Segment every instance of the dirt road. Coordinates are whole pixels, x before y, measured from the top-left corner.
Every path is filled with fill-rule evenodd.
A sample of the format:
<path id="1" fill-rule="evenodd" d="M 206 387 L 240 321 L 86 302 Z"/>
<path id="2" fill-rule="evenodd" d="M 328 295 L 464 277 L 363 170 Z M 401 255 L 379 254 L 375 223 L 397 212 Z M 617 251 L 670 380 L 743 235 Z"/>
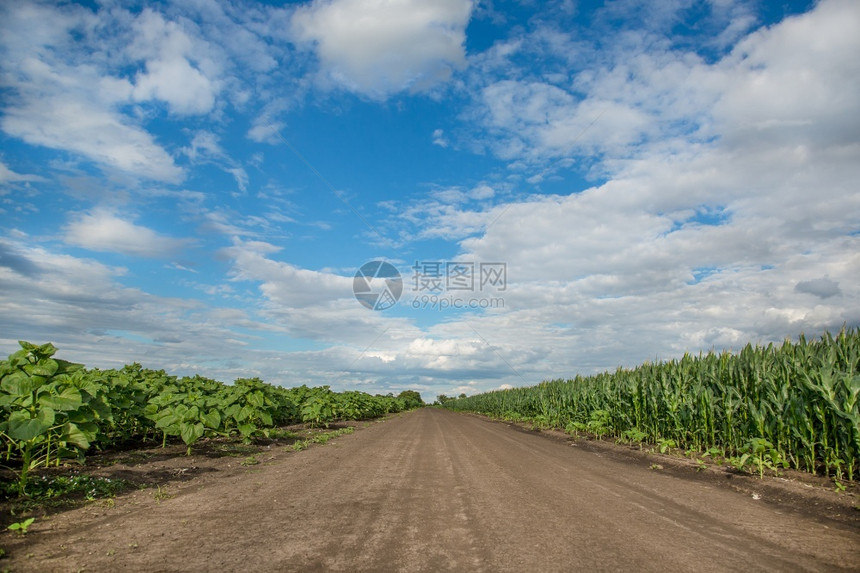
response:
<path id="1" fill-rule="evenodd" d="M 860 529 L 853 518 L 843 522 L 820 520 L 704 479 L 691 470 L 689 479 L 648 467 L 648 462 L 621 459 L 475 417 L 434 409 L 424 409 L 376 423 L 326 445 L 299 452 L 279 451 L 261 465 L 206 475 L 174 490 L 174 497 L 155 501 L 150 490 L 118 498 L 115 508 L 82 508 L 56 515 L 47 523 L 37 524 L 24 540 L 2 540 L 11 553 L 0 565 L 16 571 L 516 571 L 674 570 L 695 571 L 777 570 L 856 570 L 860 564 Z"/>

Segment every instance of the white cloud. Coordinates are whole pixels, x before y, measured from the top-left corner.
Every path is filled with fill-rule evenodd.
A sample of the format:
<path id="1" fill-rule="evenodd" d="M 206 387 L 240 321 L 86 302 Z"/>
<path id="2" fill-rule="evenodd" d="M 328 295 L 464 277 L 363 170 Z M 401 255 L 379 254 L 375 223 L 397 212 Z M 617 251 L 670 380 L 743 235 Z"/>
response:
<path id="1" fill-rule="evenodd" d="M 437 145 L 443 148 L 447 148 L 449 145 L 449 140 L 445 137 L 444 130 L 440 129 L 434 129 L 432 136 L 434 145 Z"/>
<path id="2" fill-rule="evenodd" d="M 856 95 L 860 89 L 860 61 L 851 55 L 860 52 L 860 5 L 849 0 L 832 0 L 819 3 L 812 12 L 791 18 L 774 27 L 756 31 L 739 43 L 719 67 L 725 81 L 724 93 L 715 107 L 714 114 L 727 138 L 737 145 L 754 147 L 766 143 L 777 146 L 789 140 L 799 145 L 856 145 L 860 124 L 860 99 Z"/>
<path id="3" fill-rule="evenodd" d="M 147 73 L 137 76 L 133 96 L 137 101 L 144 101 L 150 99 L 160 99 L 167 102 L 173 112 L 185 114 L 194 113 L 206 113 L 212 109 L 215 99 L 211 82 L 185 59 L 180 58 L 166 61 L 158 60 L 147 62 Z"/>
<path id="4" fill-rule="evenodd" d="M 48 180 L 43 177 L 31 174 L 20 174 L 13 171 L 4 163 L 0 160 L 0 185 L 11 183 L 43 182 Z"/>
<path id="5" fill-rule="evenodd" d="M 276 11 L 248 6 L 241 10 L 215 2 L 199 3 L 163 13 L 147 7 L 138 13 L 115 7 L 93 10 L 77 5 L 60 6 L 29 2 L 3 4 L 0 20 L 2 87 L 7 89 L 0 129 L 28 143 L 71 152 L 93 162 L 112 174 L 123 173 L 134 177 L 172 183 L 182 182 L 186 172 L 175 164 L 172 156 L 148 130 L 147 121 L 162 104 L 174 119 L 180 116 L 220 113 L 224 99 L 242 107 L 252 96 L 248 74 L 271 71 L 278 62 L 271 56 L 280 49 L 267 43 L 259 34 L 270 34 L 263 22 L 277 21 Z M 238 186 L 244 185 L 247 177 L 232 166 Z M 256 78 L 260 87 L 270 81 L 265 78 Z"/>
<path id="6" fill-rule="evenodd" d="M 0 345 L 13 347 L 19 329 L 72 350 L 92 365 L 130 361 L 220 377 L 262 375 L 266 380 L 379 390 L 415 388 L 427 395 L 501 388 L 709 348 L 722 349 L 860 322 L 858 308 L 860 181 L 860 82 L 857 3 L 836 1 L 818 3 L 812 12 L 752 34 L 725 52 L 752 24 L 744 5 L 719 3 L 722 25 L 698 52 L 654 33 L 672 23 L 678 3 L 647 21 L 648 30 L 623 30 L 596 48 L 587 34 L 536 18 L 485 53 L 472 56 L 451 106 L 459 125 L 424 133 L 434 145 L 489 151 L 509 162 L 508 172 L 476 175 L 468 182 L 431 186 L 426 196 L 386 202 L 388 227 L 412 253 L 424 252 L 419 239 L 460 241 L 460 256 L 509 264 L 504 308 L 417 318 L 368 311 L 354 300 L 350 272 L 302 268 L 277 238 L 276 222 L 294 224 L 297 208 L 270 188 L 242 199 L 259 200 L 272 212 L 244 211 L 240 201 L 213 207 L 210 193 L 153 189 L 149 193 L 193 213 L 214 244 L 236 236 L 231 246 L 216 253 L 230 274 L 218 278 L 202 263 L 164 262 L 161 271 L 236 308 L 209 308 L 198 300 L 159 297 L 123 286 L 125 269 L 49 251 L 22 234 L 19 242 L 0 240 L 0 316 L 12 317 Z M 131 13 L 115 6 L 95 11 L 72 5 L 6 4 L 2 9 L 2 127 L 11 137 L 83 157 L 107 172 L 172 183 L 186 176 L 170 154 L 177 149 L 195 176 L 211 163 L 234 178 L 240 190 L 251 182 L 222 137 L 244 124 L 222 122 L 228 103 L 257 115 L 246 134 L 252 140 L 273 142 L 316 78 L 304 76 L 307 56 L 278 43 L 290 26 L 293 38 L 312 43 L 324 76 L 346 88 L 379 100 L 403 90 L 420 91 L 464 65 L 463 36 L 472 5 L 466 2 L 386 4 L 353 0 L 316 1 L 294 11 L 205 1 Z M 75 212 L 60 234 L 69 245 L 144 257 L 172 256 L 192 243 L 160 233 L 122 211 Z M 531 195 L 523 180 L 539 186 L 568 169 L 588 169 L 598 182 L 577 193 Z M 188 144 L 160 142 L 147 131 L 149 120 L 194 122 Z M 0 163 L 0 184 L 37 182 L 31 168 Z M 116 205 L 134 191 L 118 190 L 113 178 L 97 203 Z M 458 110 L 459 95 L 471 95 L 472 109 Z M 46 302 L 34 311 L 28 307 L 33 298 Z M 106 181 L 91 175 L 81 186 Z"/>
<path id="7" fill-rule="evenodd" d="M 137 361 L 151 368 L 163 368 L 176 375 L 197 373 L 225 381 L 256 375 L 274 384 L 330 384 L 334 389 L 358 388 L 375 394 L 416 388 L 428 399 L 441 392 L 451 393 L 452 383 L 438 374 L 479 379 L 496 376 L 491 350 L 473 334 L 460 340 L 449 331 L 426 335 L 407 320 L 364 309 L 351 296 L 351 278 L 299 269 L 270 259 L 279 249 L 263 242 L 242 241 L 226 254 L 235 256 L 236 286 L 245 280 L 259 285 L 256 308 L 211 308 L 197 300 L 161 297 L 118 284 L 128 271 L 91 260 L 55 253 L 33 244 L 0 239 L 0 314 L 7 318 L 0 345 L 7 354 L 15 350 L 17 338 L 28 338 L 34 342 L 55 342 L 62 358 L 82 362 L 91 367 L 110 368 Z M 243 295 L 239 289 L 221 285 L 213 295 L 227 294 L 233 300 Z M 272 334 L 278 350 L 259 350 L 260 343 Z M 324 349 L 306 350 L 308 340 L 327 343 Z"/>
<path id="8" fill-rule="evenodd" d="M 199 56 L 201 60 L 196 67 L 189 59 L 194 54 L 205 54 L 205 48 L 195 48 L 193 41 L 177 22 L 166 21 L 161 14 L 145 9 L 135 21 L 134 28 L 137 35 L 129 51 L 132 56 L 145 59 L 146 73 L 137 74 L 132 95 L 137 102 L 156 98 L 165 102 L 175 114 L 200 114 L 212 111 L 219 89 L 217 79 L 210 78 L 218 73 L 217 66 L 207 58 Z M 208 68 L 208 74 L 201 70 L 201 66 Z"/>
<path id="9" fill-rule="evenodd" d="M 503 43 L 505 49 L 492 50 L 475 58 L 475 64 L 484 74 L 473 77 L 474 117 L 486 131 L 476 144 L 491 151 L 517 169 L 534 169 L 559 158 L 574 158 L 589 165 L 601 160 L 599 176 L 613 175 L 620 160 L 643 156 L 643 152 L 677 153 L 718 137 L 726 143 L 754 148 L 766 137 L 773 143 L 783 142 L 787 136 L 807 146 L 822 138 L 831 141 L 852 142 L 860 127 L 857 92 L 860 87 L 860 61 L 847 55 L 860 50 L 856 32 L 860 22 L 856 3 L 842 0 L 819 3 L 814 10 L 749 34 L 723 59 L 710 63 L 694 52 L 675 49 L 664 39 L 642 31 L 623 31 L 607 52 L 586 51 L 591 67 L 580 70 L 578 61 L 568 62 L 570 45 L 557 39 L 559 32 L 550 27 L 534 30 L 529 42 Z M 569 73 L 532 77 L 515 63 L 519 57 L 529 62 L 535 57 L 564 59 Z M 750 19 L 741 8 L 733 18 Z"/>
<path id="10" fill-rule="evenodd" d="M 385 222 L 385 228 L 397 234 L 396 243 L 403 244 L 427 239 L 440 238 L 451 240 L 460 240 L 481 231 L 500 214 L 490 209 L 500 192 L 506 196 L 510 190 L 507 185 L 480 183 L 470 188 L 456 186 L 433 189 L 427 196 L 403 201 L 386 201 L 380 203 L 380 207 L 393 214 Z"/>
<path id="11" fill-rule="evenodd" d="M 507 261 L 508 279 L 504 310 L 470 317 L 467 323 L 486 336 L 519 373 L 558 376 L 675 355 L 687 350 L 735 348 L 749 341 L 770 341 L 804 332 L 811 335 L 860 323 L 860 289 L 851 277 L 860 274 L 860 227 L 860 140 L 860 71 L 855 54 L 860 52 L 860 5 L 840 1 L 820 3 L 813 11 L 752 34 L 723 59 L 713 63 L 659 46 L 614 58 L 607 67 L 574 76 L 574 89 L 531 80 L 497 80 L 477 89 L 484 114 L 476 116 L 490 135 L 484 140 L 500 157 L 512 160 L 516 169 L 539 167 L 562 156 L 576 158 L 591 148 L 601 154 L 593 164 L 609 181 L 574 194 L 526 197 L 515 203 L 500 203 L 479 214 L 452 200 L 435 206 L 432 217 L 416 218 L 427 234 L 445 228 L 475 235 L 461 240 L 461 257 L 482 261 Z M 582 107 L 610 101 L 608 110 L 590 129 Z M 456 336 L 472 338 L 468 329 Z"/>
<path id="12" fill-rule="evenodd" d="M 298 9 L 291 20 L 297 40 L 315 43 L 315 48 L 324 70 L 336 82 L 351 90 L 381 99 L 404 89 L 424 89 L 449 77 L 452 70 L 460 68 L 465 64 L 464 47 L 465 31 L 473 6 L 471 0 L 443 0 L 432 2 L 417 0 L 315 0 L 312 5 Z"/>
<path id="13" fill-rule="evenodd" d="M 5 132 L 32 144 L 78 153 L 108 168 L 142 177 L 171 182 L 180 182 L 184 175 L 183 170 L 175 165 L 171 156 L 157 144 L 149 133 L 128 123 L 118 114 L 98 108 L 89 102 L 63 96 L 44 98 L 5 108 L 0 125 Z"/>
<path id="14" fill-rule="evenodd" d="M 289 97 L 278 96 L 273 98 L 264 105 L 262 110 L 252 121 L 251 127 L 246 136 L 253 141 L 277 144 L 282 142 L 282 137 L 279 133 L 288 125 L 278 117 L 289 111 L 296 105 L 296 101 L 300 99 L 302 92 L 307 91 L 299 85 Z"/>
<path id="15" fill-rule="evenodd" d="M 717 98 L 700 76 L 701 64 L 695 56 L 677 59 L 673 54 L 638 53 L 619 57 L 620 61 L 611 67 L 580 71 L 570 84 L 555 85 L 544 80 L 501 79 L 480 87 L 476 117 L 489 136 L 482 143 L 500 158 L 540 165 L 550 160 L 567 157 L 587 158 L 591 162 L 603 158 L 626 158 L 638 153 L 643 144 L 660 139 L 670 146 L 674 137 L 699 130 L 709 117 L 702 115 L 702 110 Z"/>
<path id="16" fill-rule="evenodd" d="M 273 121 L 267 117 L 258 119 L 249 130 L 247 134 L 248 138 L 256 142 L 266 142 L 274 144 L 280 142 L 279 133 L 285 126 L 284 122 Z"/>
<path id="17" fill-rule="evenodd" d="M 209 131 L 202 130 L 195 133 L 192 138 L 190 147 L 183 147 L 182 152 L 188 156 L 191 161 L 202 161 L 213 157 L 222 159 L 225 155 L 224 149 L 220 146 L 218 136 Z"/>
<path id="18" fill-rule="evenodd" d="M 320 271 L 307 270 L 288 263 L 275 260 L 269 257 L 279 252 L 281 248 L 263 241 L 255 241 L 245 240 L 235 237 L 233 246 L 221 249 L 221 255 L 231 261 L 233 265 L 231 273 L 232 280 L 257 282 L 265 299 L 280 308 L 287 309 L 298 309 L 313 306 L 325 306 L 344 300 L 349 300 L 358 306 L 352 295 L 353 278 Z"/>
<path id="19" fill-rule="evenodd" d="M 147 257 L 166 257 L 191 244 L 187 239 L 178 239 L 164 236 L 148 228 L 123 219 L 106 210 L 96 210 L 92 212 L 80 214 L 64 227 L 64 239 L 67 243 L 94 251 L 118 252 L 127 255 Z"/>
<path id="20" fill-rule="evenodd" d="M 219 137 L 215 134 L 204 129 L 195 133 L 192 139 L 190 147 L 182 147 L 181 152 L 188 156 L 193 163 L 213 163 L 225 172 L 233 176 L 240 191 L 246 193 L 249 180 L 247 172 L 232 159 L 219 143 Z"/>
<path id="21" fill-rule="evenodd" d="M 33 3 L 5 4 L 0 44 L 5 55 L 2 61 L 3 86 L 8 90 L 0 126 L 6 133 L 31 144 L 69 151 L 82 156 L 108 169 L 158 181 L 179 182 L 185 174 L 155 139 L 132 119 L 120 113 L 116 108 L 128 102 L 133 88 L 126 79 L 114 76 L 102 68 L 104 53 L 100 50 L 84 55 L 74 36 L 89 36 L 99 25 L 98 17 L 82 7 L 54 8 Z M 106 38 L 108 45 L 114 40 Z"/>
<path id="22" fill-rule="evenodd" d="M 248 364 L 248 342 L 254 338 L 239 332 L 266 331 L 269 327 L 240 310 L 211 309 L 196 300 L 155 296 L 139 289 L 124 287 L 120 283 L 127 269 L 50 251 L 29 240 L 25 243 L 0 239 L 0 309 L 4 322 L 0 345 L 7 354 L 17 349 L 17 339 L 22 338 L 39 343 L 51 341 L 60 349 L 59 356 L 65 359 L 82 362 L 91 367 L 112 368 L 136 361 L 153 368 L 162 368 L 179 375 L 199 373 L 227 381 L 254 371 Z M 276 381 L 275 371 L 267 370 L 264 376 Z"/>
<path id="23" fill-rule="evenodd" d="M 824 299 L 839 295 L 841 291 L 839 287 L 839 283 L 826 277 L 797 282 L 794 289 L 799 292 L 811 294 Z"/>
<path id="24" fill-rule="evenodd" d="M 239 167 L 231 167 L 224 170 L 233 176 L 240 191 L 244 194 L 247 190 L 249 179 L 247 173 L 243 168 Z"/>
<path id="25" fill-rule="evenodd" d="M 489 199 L 495 196 L 495 190 L 490 186 L 485 184 L 481 184 L 474 188 L 469 191 L 468 194 L 469 198 L 476 200 L 482 200 Z"/>

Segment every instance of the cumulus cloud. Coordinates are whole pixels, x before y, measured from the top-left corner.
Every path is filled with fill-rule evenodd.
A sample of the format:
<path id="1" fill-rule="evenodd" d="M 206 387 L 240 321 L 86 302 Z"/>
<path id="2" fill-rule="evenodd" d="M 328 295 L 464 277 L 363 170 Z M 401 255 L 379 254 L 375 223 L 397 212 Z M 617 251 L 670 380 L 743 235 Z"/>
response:
<path id="1" fill-rule="evenodd" d="M 5 108 L 0 124 L 5 132 L 32 144 L 78 153 L 97 163 L 119 171 L 146 178 L 178 183 L 184 176 L 183 170 L 174 164 L 173 158 L 157 144 L 149 133 L 128 123 L 120 115 L 99 108 L 86 101 L 57 96 L 56 98 L 44 98 Z"/>
<path id="2" fill-rule="evenodd" d="M 497 211 L 490 209 L 495 202 L 502 202 L 509 194 L 510 189 L 504 184 L 494 184 L 480 183 L 472 187 L 452 186 L 433 189 L 425 196 L 399 201 L 387 201 L 380 203 L 381 207 L 392 215 L 385 220 L 385 228 L 396 234 L 396 243 L 403 244 L 427 239 L 442 238 L 450 240 L 461 240 L 481 231 L 496 218 L 504 209 Z"/>
<path id="3" fill-rule="evenodd" d="M 41 272 L 41 268 L 31 260 L 22 254 L 17 252 L 13 246 L 7 243 L 0 242 L 0 266 L 10 270 L 21 276 L 30 277 L 36 276 Z"/>
<path id="4" fill-rule="evenodd" d="M 185 176 L 168 152 L 157 143 L 153 136 L 116 108 L 128 102 L 133 89 L 129 81 L 101 69 L 101 54 L 82 55 L 75 36 L 86 36 L 98 27 L 98 17 L 82 7 L 68 7 L 57 9 L 34 3 L 4 4 L 1 41 L 2 53 L 3 86 L 8 90 L 0 126 L 6 133 L 31 144 L 75 153 L 108 169 L 158 181 L 177 182 Z"/>
<path id="5" fill-rule="evenodd" d="M 164 368 L 179 375 L 203 372 L 225 381 L 247 375 L 248 367 L 240 361 L 247 356 L 248 336 L 238 330 L 266 330 L 267 326 L 253 319 L 244 311 L 236 310 L 229 314 L 208 308 L 198 301 L 176 297 L 159 297 L 135 288 L 124 287 L 121 282 L 127 270 L 121 267 L 112 267 L 91 259 L 75 257 L 50 250 L 34 244 L 0 239 L 0 282 L 3 286 L 0 308 L 4 321 L 0 345 L 9 354 L 17 348 L 17 340 L 25 334 L 33 342 L 53 342 L 60 350 L 61 357 L 95 367 L 110 368 L 137 361 L 154 368 Z M 270 380 L 275 372 L 267 371 Z"/>
<path id="6" fill-rule="evenodd" d="M 223 249 L 221 255 L 232 260 L 234 265 L 232 274 L 234 280 L 257 281 L 261 282 L 261 290 L 268 300 L 288 308 L 294 308 L 329 302 L 352 297 L 352 278 L 322 272 L 303 269 L 291 264 L 274 260 L 268 256 L 281 251 L 279 247 L 260 241 L 244 241 L 237 238 L 234 242 L 234 246 Z"/>
<path id="7" fill-rule="evenodd" d="M 5 320 L 0 345 L 6 352 L 14 352 L 19 334 L 25 332 L 33 342 L 55 342 L 63 358 L 103 368 L 117 367 L 135 361 L 179 375 L 199 373 L 225 381 L 256 375 L 274 384 L 328 384 L 337 390 L 358 388 L 375 394 L 410 389 L 421 391 L 426 399 L 450 390 L 451 384 L 438 376 L 443 371 L 464 383 L 499 377 L 489 348 L 473 335 L 463 340 L 451 332 L 424 333 L 408 320 L 365 309 L 352 298 L 350 277 L 306 271 L 272 260 L 279 249 L 263 242 L 243 241 L 224 254 L 233 257 L 236 274 L 233 286 L 252 282 L 258 289 L 256 309 L 213 308 L 198 300 L 156 296 L 139 289 L 121 286 L 126 269 L 58 253 L 36 245 L 0 239 L 0 281 L 3 285 L 0 310 Z M 258 343 L 271 335 L 277 335 L 277 350 L 261 350 Z M 328 343 L 323 349 L 308 349 L 308 340 Z M 42 301 L 34 307 L 33 299 Z"/>
<path id="8" fill-rule="evenodd" d="M 794 289 L 798 292 L 811 294 L 820 298 L 825 299 L 841 294 L 838 282 L 832 280 L 826 277 L 797 282 Z"/>
<path id="9" fill-rule="evenodd" d="M 210 111 L 214 104 L 214 96 L 211 82 L 185 59 L 179 58 L 170 60 L 155 60 L 146 63 L 147 73 L 137 76 L 133 96 L 138 100 L 159 99 L 168 103 L 173 111 L 177 113 L 204 113 Z"/>
<path id="10" fill-rule="evenodd" d="M 639 108 L 614 101 L 596 98 L 580 101 L 567 91 L 546 83 L 502 80 L 485 87 L 481 97 L 486 111 L 483 120 L 492 134 L 500 138 L 490 145 L 502 159 L 543 159 L 579 153 L 598 152 L 624 156 L 630 147 L 640 143 L 651 131 L 649 118 Z M 599 121 L 598 129 L 591 129 Z"/>
<path id="11" fill-rule="evenodd" d="M 162 235 L 145 226 L 138 225 L 120 217 L 109 211 L 98 209 L 90 213 L 83 213 L 76 216 L 64 227 L 64 239 L 67 243 L 94 251 L 104 251 L 144 257 L 162 257 L 169 256 L 191 244 L 188 239 L 178 239 Z"/>
<path id="12" fill-rule="evenodd" d="M 471 0 L 446 0 L 434 2 L 415 0 L 400 0 L 393 2 L 378 0 L 315 0 L 312 5 L 298 9 L 292 18 L 293 32 L 298 40 L 313 43 L 323 68 L 330 78 L 346 88 L 372 97 L 383 98 L 405 89 L 423 89 L 448 78 L 453 70 L 465 65 L 464 45 L 466 28 L 473 6 Z"/>
<path id="13" fill-rule="evenodd" d="M 658 43 L 647 50 L 611 57 L 604 68 L 575 73 L 572 87 L 525 79 L 496 80 L 474 89 L 483 113 L 474 116 L 490 135 L 486 143 L 498 156 L 511 161 L 512 170 L 540 168 L 561 157 L 577 157 L 591 149 L 600 154 L 591 163 L 607 182 L 569 195 L 538 195 L 495 205 L 479 214 L 453 202 L 437 208 L 432 228 L 452 228 L 474 235 L 461 240 L 461 256 L 480 261 L 507 261 L 508 282 L 503 311 L 470 318 L 470 324 L 502 346 L 516 369 L 533 375 L 546 363 L 562 372 L 609 368 L 701 348 L 735 348 L 749 341 L 770 341 L 801 332 L 814 333 L 860 322 L 857 308 L 844 302 L 860 297 L 852 277 L 860 271 L 858 229 L 860 194 L 853 183 L 860 177 L 856 118 L 860 116 L 860 71 L 854 54 L 860 49 L 860 40 L 850 31 L 860 25 L 857 3 L 838 1 L 820 3 L 814 10 L 748 36 L 726 56 L 711 63 L 697 56 L 667 50 Z M 612 101 L 609 111 L 590 126 L 583 106 Z M 525 356 L 519 339 L 546 351 L 543 356 Z M 463 220 L 480 215 L 481 225 L 464 225 Z M 618 111 L 626 121 L 613 124 Z"/>
<path id="14" fill-rule="evenodd" d="M 243 106 L 252 95 L 238 76 L 247 70 L 258 73 L 272 70 L 277 63 L 270 53 L 278 49 L 265 43 L 259 35 L 270 33 L 259 23 L 267 17 L 266 10 L 249 7 L 241 11 L 212 2 L 186 6 L 190 17 L 181 16 L 181 11 L 172 11 L 170 16 L 148 7 L 137 13 L 116 7 L 93 10 L 75 4 L 59 6 L 34 2 L 4 3 L 0 9 L 1 84 L 6 90 L 0 127 L 8 134 L 34 145 L 71 152 L 111 172 L 168 183 L 180 183 L 186 172 L 175 164 L 172 156 L 145 125 L 155 108 L 164 107 L 172 118 L 215 113 L 222 98 Z M 242 173 L 233 173 L 241 187 L 247 179 Z M 270 11 L 269 20 L 278 21 Z"/>
<path id="15" fill-rule="evenodd" d="M 644 150 L 669 154 L 690 149 L 691 144 L 705 145 L 717 138 L 727 145 L 754 148 L 761 143 L 781 143 L 788 137 L 807 147 L 822 140 L 849 143 L 860 128 L 857 97 L 852 96 L 860 86 L 860 63 L 849 55 L 860 49 L 855 31 L 860 22 L 856 4 L 843 0 L 819 3 L 814 10 L 747 35 L 723 57 L 712 62 L 693 51 L 682 51 L 648 32 L 624 30 L 610 50 L 604 52 L 558 40 L 559 32 L 548 26 L 531 31 L 528 42 L 510 43 L 475 58 L 482 75 L 475 76 L 473 117 L 486 131 L 477 143 L 518 168 L 524 163 L 532 166 L 561 158 L 601 160 L 599 175 L 612 175 L 623 160 L 642 156 Z M 569 73 L 533 77 L 517 62 L 519 57 L 528 64 L 531 56 L 563 61 Z M 581 70 L 577 61 L 568 61 L 571 51 L 586 52 L 581 59 L 593 65 Z M 486 73 L 488 68 L 501 70 L 508 78 Z M 748 15 L 736 15 L 736 19 L 748 22 Z"/>
<path id="16" fill-rule="evenodd" d="M 187 191 L 202 232 L 214 231 L 220 262 L 231 270 L 221 282 L 198 266 L 200 283 L 182 283 L 238 308 L 209 308 L 199 300 L 160 297 L 122 286 L 124 269 L 50 250 L 37 241 L 0 241 L 0 315 L 10 318 L 9 332 L 24 330 L 74 349 L 91 365 L 106 365 L 92 348 L 115 347 L 114 362 L 138 359 L 149 365 L 222 377 L 259 375 L 272 382 L 320 384 L 373 390 L 420 389 L 425 395 L 502 388 L 714 347 L 718 349 L 859 324 L 860 174 L 860 81 L 857 2 L 825 0 L 803 14 L 749 34 L 755 18 L 737 3 L 710 3 L 721 27 L 692 48 L 670 34 L 683 3 L 668 4 L 633 30 L 611 10 L 644 6 L 642 2 L 614 3 L 594 22 L 613 21 L 606 38 L 567 30 L 544 17 L 531 19 L 485 52 L 464 57 L 464 35 L 473 5 L 466 1 L 385 3 L 371 0 L 320 0 L 285 10 L 204 2 L 136 12 L 32 3 L 5 3 L 0 18 L 4 99 L 0 126 L 7 135 L 91 162 L 108 172 L 175 184 L 200 165 L 217 165 L 245 189 L 249 174 L 227 151 L 225 124 L 200 127 L 199 118 L 221 120 L 227 101 L 258 115 L 242 128 L 253 142 L 275 142 L 296 102 L 313 89 L 335 85 L 376 100 L 429 88 L 468 64 L 451 105 L 459 125 L 425 131 L 425 143 L 492 154 L 508 167 L 458 184 L 431 184 L 423 196 L 380 202 L 381 220 L 411 253 L 423 251 L 422 239 L 446 239 L 453 258 L 508 263 L 504 307 L 423 318 L 406 309 L 387 314 L 369 311 L 354 301 L 350 271 L 304 268 L 276 243 L 273 221 L 295 222 L 284 213 L 243 212 L 241 205 L 204 206 L 211 195 Z M 172 256 L 193 243 L 164 234 L 121 211 L 81 207 L 60 230 L 67 245 L 137 257 Z M 155 114 L 194 123 L 187 144 L 161 142 L 146 130 Z M 13 191 L 37 180 L 29 167 L 0 165 L 0 182 Z M 566 190 L 552 178 L 571 169 L 591 179 Z M 277 44 L 286 31 L 317 58 Z M 169 188 L 148 191 L 163 200 L 181 196 Z M 256 197 L 273 209 L 275 194 L 265 190 Z M 461 97 L 471 99 L 469 109 L 456 109 Z M 174 162 L 173 152 L 189 164 L 183 169 Z M 33 311 L 32 297 L 46 302 Z"/>
<path id="17" fill-rule="evenodd" d="M 156 99 L 166 102 L 175 114 L 198 114 L 212 111 L 218 90 L 218 82 L 208 77 L 217 74 L 215 63 L 204 59 L 195 65 L 191 60 L 193 53 L 206 53 L 199 48 L 195 49 L 192 39 L 177 22 L 166 21 L 162 15 L 146 8 L 134 22 L 136 37 L 129 51 L 132 56 L 145 59 L 146 72 L 137 74 L 132 95 L 138 101 Z M 209 76 L 200 67 L 208 67 Z"/>

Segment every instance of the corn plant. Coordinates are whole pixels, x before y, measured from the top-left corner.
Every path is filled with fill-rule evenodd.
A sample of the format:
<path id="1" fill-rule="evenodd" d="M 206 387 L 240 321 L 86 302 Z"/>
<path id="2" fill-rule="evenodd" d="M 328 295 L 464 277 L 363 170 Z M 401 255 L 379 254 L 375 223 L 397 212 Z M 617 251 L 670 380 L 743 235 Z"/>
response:
<path id="1" fill-rule="evenodd" d="M 453 410 L 478 412 L 505 419 L 523 421 L 548 421 L 555 427 L 626 439 L 636 437 L 642 442 L 663 446 L 672 442 L 677 447 L 698 452 L 719 451 L 722 457 L 739 459 L 748 454 L 743 466 L 754 463 L 762 476 L 764 468 L 790 466 L 801 470 L 854 480 L 860 455 L 860 330 L 845 328 L 835 337 L 828 333 L 811 342 L 801 335 L 797 341 L 763 347 L 747 345 L 737 353 L 686 354 L 679 359 L 564 380 L 547 381 L 533 387 L 501 390 L 445 402 L 443 406 Z"/>

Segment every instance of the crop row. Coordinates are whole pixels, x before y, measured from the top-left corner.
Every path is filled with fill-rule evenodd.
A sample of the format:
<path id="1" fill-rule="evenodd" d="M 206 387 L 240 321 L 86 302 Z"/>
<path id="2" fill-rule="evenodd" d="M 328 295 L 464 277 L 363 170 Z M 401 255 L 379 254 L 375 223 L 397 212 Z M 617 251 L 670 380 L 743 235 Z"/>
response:
<path id="1" fill-rule="evenodd" d="M 503 418 L 526 420 L 549 426 L 671 446 L 701 452 L 716 450 L 727 456 L 745 456 L 769 467 L 778 465 L 855 479 L 860 451 L 860 330 L 844 329 L 835 337 L 827 333 L 819 339 L 808 341 L 802 335 L 797 342 L 785 341 L 782 345 L 746 346 L 737 354 L 726 352 L 693 356 L 585 377 L 544 382 L 534 387 L 501 390 L 445 402 L 444 406 L 457 411 L 472 411 Z"/>
<path id="2" fill-rule="evenodd" d="M 245 440 L 268 436 L 273 428 L 296 423 L 322 425 L 338 420 L 368 419 L 422 405 L 419 395 L 405 391 L 400 397 L 371 395 L 355 391 L 335 393 L 326 386 L 314 388 L 303 386 L 289 389 L 268 384 L 257 378 L 237 379 L 232 386 L 200 376 L 180 378 L 132 364 L 118 370 L 86 369 L 81 365 L 54 358 L 57 349 L 50 343 L 39 346 L 20 341 L 21 349 L 0 363 L 0 437 L 5 445 L 5 465 L 19 467 L 19 492 L 24 493 L 29 471 L 68 458 L 82 459 L 89 447 L 108 448 L 122 443 L 160 439 L 163 445 L 170 436 L 180 437 L 190 454 L 192 445 L 205 436 L 236 436 Z"/>

